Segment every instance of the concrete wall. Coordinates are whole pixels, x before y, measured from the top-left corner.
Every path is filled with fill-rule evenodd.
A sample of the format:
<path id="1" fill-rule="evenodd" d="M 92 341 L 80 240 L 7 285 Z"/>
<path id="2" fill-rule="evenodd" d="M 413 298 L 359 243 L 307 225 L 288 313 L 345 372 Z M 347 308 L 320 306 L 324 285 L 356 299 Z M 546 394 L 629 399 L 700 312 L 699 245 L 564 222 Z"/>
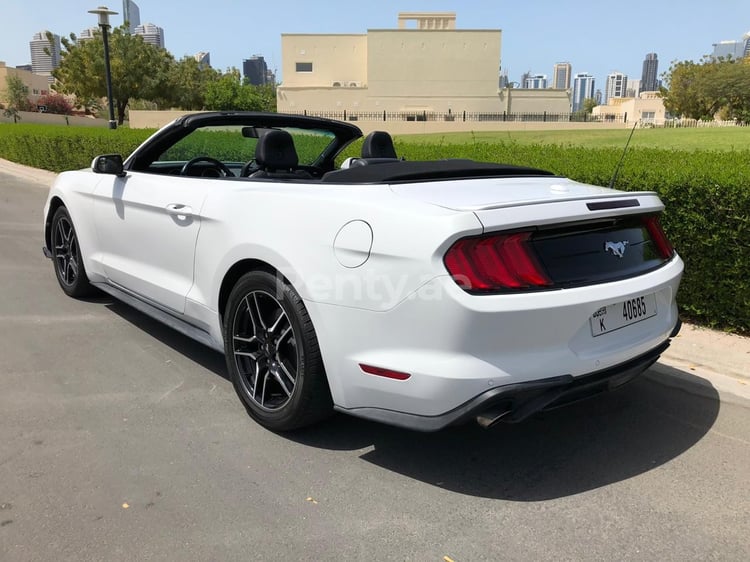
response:
<path id="1" fill-rule="evenodd" d="M 487 122 L 469 121 L 462 121 L 460 115 L 456 115 L 456 119 L 452 121 L 399 121 L 359 120 L 354 123 L 366 134 L 373 130 L 385 130 L 395 135 L 410 134 L 485 131 L 555 130 L 566 130 L 628 128 L 628 125 L 613 123 L 544 122 L 503 122 L 491 121 Z M 152 111 L 130 110 L 130 128 L 155 128 L 165 125 L 181 115 L 194 112 L 174 111 Z"/>
<path id="2" fill-rule="evenodd" d="M 500 91 L 500 98 L 504 105 L 503 110 L 509 113 L 539 113 L 543 112 L 552 113 L 569 113 L 571 110 L 572 94 L 572 90 L 552 89 L 504 89 Z"/>
<path id="3" fill-rule="evenodd" d="M 353 35 L 282 34 L 282 73 L 285 87 L 331 87 L 337 82 L 342 88 L 353 82 L 364 86 L 367 81 L 367 51 L 368 45 L 367 36 L 362 34 Z M 297 72 L 296 67 L 297 63 L 312 63 L 312 72 Z"/>
<path id="4" fill-rule="evenodd" d="M 367 37 L 368 50 L 367 67 L 367 79 L 369 94 L 372 98 L 405 98 L 414 99 L 416 104 L 429 104 L 430 98 L 479 98 L 496 96 L 498 87 L 498 70 L 500 62 L 501 30 L 437 30 L 433 31 L 411 30 L 369 30 Z"/>

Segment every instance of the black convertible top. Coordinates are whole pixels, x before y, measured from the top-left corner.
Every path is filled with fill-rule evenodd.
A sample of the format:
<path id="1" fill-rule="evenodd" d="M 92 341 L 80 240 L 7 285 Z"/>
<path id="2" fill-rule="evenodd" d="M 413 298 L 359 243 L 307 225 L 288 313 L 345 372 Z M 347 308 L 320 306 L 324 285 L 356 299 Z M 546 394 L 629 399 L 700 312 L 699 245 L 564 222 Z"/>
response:
<path id="1" fill-rule="evenodd" d="M 426 181 L 435 181 L 449 179 L 539 176 L 555 176 L 551 172 L 533 168 L 493 163 L 481 162 L 465 159 L 450 159 L 431 161 L 403 161 L 383 162 L 327 172 L 322 178 L 322 182 L 329 183 L 400 183 Z"/>

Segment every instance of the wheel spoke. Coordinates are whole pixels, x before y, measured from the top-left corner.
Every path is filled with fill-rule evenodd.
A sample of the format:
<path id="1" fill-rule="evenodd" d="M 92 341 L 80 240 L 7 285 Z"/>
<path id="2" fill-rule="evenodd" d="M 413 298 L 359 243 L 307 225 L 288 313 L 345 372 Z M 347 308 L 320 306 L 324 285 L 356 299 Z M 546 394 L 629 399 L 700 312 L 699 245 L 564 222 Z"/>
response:
<path id="1" fill-rule="evenodd" d="M 257 336 L 254 335 L 248 338 L 246 337 L 242 337 L 238 335 L 234 335 L 233 338 L 234 340 L 245 343 L 255 343 L 259 341 L 257 337 Z"/>
<path id="2" fill-rule="evenodd" d="M 64 273 L 64 278 L 66 283 L 70 285 L 74 282 L 75 278 L 75 273 L 73 265 L 73 261 L 69 258 L 66 257 L 66 261 Z"/>
<path id="3" fill-rule="evenodd" d="M 263 319 L 257 297 L 257 292 L 253 294 L 253 301 L 255 312 L 257 316 L 257 319 L 263 330 L 268 331 L 268 329 Z"/>
<path id="4" fill-rule="evenodd" d="M 292 328 L 290 324 L 285 331 L 280 335 L 277 341 L 277 347 L 282 345 L 282 344 L 287 337 L 291 334 L 293 336 Z"/>
<path id="5" fill-rule="evenodd" d="M 268 380 L 269 375 L 271 374 L 269 369 L 267 369 L 265 374 L 263 378 L 263 383 L 260 404 L 261 406 L 265 406 L 265 402 L 266 388 Z"/>
<path id="6" fill-rule="evenodd" d="M 234 355 L 237 356 L 244 357 L 248 357 L 257 362 L 260 356 L 260 352 L 252 352 L 238 351 L 234 351 Z"/>
<path id="7" fill-rule="evenodd" d="M 277 353 L 277 360 L 281 369 L 281 370 L 291 383 L 293 388 L 296 383 L 296 372 L 293 376 L 287 367 L 284 361 L 279 358 Z M 279 381 L 282 385 L 281 380 Z"/>
<path id="8" fill-rule="evenodd" d="M 274 378 L 288 398 L 289 397 L 291 396 L 291 392 L 292 391 L 287 388 L 286 384 L 281 376 L 278 372 L 271 371 L 271 373 Z M 292 388 L 293 390 L 293 385 Z"/>
<path id="9" fill-rule="evenodd" d="M 275 334 L 280 325 L 282 321 L 287 320 L 287 325 L 288 323 L 287 317 L 283 310 L 284 309 L 279 308 L 279 315 L 274 322 L 270 328 L 268 328 L 268 332 L 273 335 Z"/>
<path id="10" fill-rule="evenodd" d="M 253 337 L 257 336 L 258 330 L 257 325 L 255 319 L 252 308 L 248 299 L 248 295 L 243 299 L 247 312 L 248 316 L 252 325 Z"/>

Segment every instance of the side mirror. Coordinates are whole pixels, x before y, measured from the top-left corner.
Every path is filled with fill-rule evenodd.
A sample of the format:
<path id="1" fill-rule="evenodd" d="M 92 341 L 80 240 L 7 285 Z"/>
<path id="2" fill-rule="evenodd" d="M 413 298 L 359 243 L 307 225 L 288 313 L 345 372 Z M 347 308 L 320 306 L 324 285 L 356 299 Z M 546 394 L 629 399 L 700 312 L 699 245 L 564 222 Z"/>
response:
<path id="1" fill-rule="evenodd" d="M 107 155 L 100 155 L 94 158 L 91 166 L 94 173 L 115 175 L 119 177 L 122 177 L 126 175 L 123 168 L 123 160 L 121 155 L 117 154 L 109 154 Z"/>

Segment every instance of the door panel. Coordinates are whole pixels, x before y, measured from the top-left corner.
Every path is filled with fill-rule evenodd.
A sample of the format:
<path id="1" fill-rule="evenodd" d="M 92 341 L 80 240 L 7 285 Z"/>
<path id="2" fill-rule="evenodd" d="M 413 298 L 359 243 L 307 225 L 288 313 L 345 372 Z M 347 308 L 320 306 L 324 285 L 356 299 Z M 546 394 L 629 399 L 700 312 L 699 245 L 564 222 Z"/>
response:
<path id="1" fill-rule="evenodd" d="M 200 225 L 200 210 L 212 180 L 207 179 L 129 172 L 125 178 L 112 177 L 100 182 L 96 189 L 94 208 L 96 227 L 103 256 L 102 260 L 107 277 L 118 285 L 167 308 L 182 313 L 185 308 L 185 298 L 193 283 L 194 253 Z"/>

